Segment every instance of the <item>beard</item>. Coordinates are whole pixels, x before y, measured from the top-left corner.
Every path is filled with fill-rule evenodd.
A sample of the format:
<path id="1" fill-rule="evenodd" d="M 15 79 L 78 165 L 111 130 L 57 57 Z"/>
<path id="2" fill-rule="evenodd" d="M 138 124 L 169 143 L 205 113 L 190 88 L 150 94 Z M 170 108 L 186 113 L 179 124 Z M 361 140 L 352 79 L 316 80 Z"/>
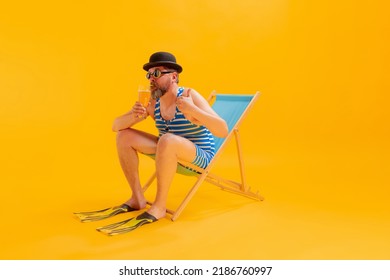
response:
<path id="1" fill-rule="evenodd" d="M 150 87 L 151 91 L 151 95 L 152 99 L 156 99 L 160 98 L 168 91 L 168 87 L 164 86 L 159 86 L 154 83 L 151 83 Z"/>
<path id="2" fill-rule="evenodd" d="M 151 95 L 152 99 L 156 100 L 157 99 L 161 98 L 166 92 L 159 88 L 156 89 L 152 90 L 151 91 Z"/>

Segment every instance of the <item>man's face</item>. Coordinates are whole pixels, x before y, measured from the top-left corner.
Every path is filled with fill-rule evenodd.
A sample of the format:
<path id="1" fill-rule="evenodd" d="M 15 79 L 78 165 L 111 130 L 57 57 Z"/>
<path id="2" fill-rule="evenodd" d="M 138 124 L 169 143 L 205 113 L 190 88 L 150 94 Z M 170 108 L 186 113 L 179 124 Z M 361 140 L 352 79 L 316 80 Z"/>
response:
<path id="1" fill-rule="evenodd" d="M 164 68 L 166 67 L 159 66 L 161 67 L 154 67 L 149 69 L 148 72 L 151 74 L 149 79 L 150 83 L 150 87 L 151 93 L 152 98 L 155 99 L 162 97 L 169 89 L 172 83 L 172 76 L 173 72 L 171 70 Z M 161 75 L 158 77 L 154 77 L 156 76 L 152 74 L 154 73 L 158 73 Z"/>

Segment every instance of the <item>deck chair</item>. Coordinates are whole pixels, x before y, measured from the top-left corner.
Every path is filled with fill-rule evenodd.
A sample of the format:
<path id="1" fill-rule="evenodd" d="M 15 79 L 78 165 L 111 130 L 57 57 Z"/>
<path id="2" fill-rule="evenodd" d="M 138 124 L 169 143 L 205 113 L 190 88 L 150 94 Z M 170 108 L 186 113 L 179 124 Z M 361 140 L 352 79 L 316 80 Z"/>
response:
<path id="1" fill-rule="evenodd" d="M 167 209 L 167 213 L 171 214 L 172 221 L 177 219 L 197 190 L 204 181 L 208 182 L 217 186 L 224 190 L 227 190 L 257 200 L 265 199 L 257 192 L 253 193 L 247 183 L 245 174 L 243 157 L 238 128 L 260 95 L 259 91 L 252 95 L 226 94 L 220 94 L 213 91 L 208 99 L 209 103 L 219 116 L 223 118 L 227 123 L 229 132 L 227 138 L 219 138 L 215 137 L 215 148 L 216 152 L 213 159 L 205 169 L 200 168 L 190 163 L 184 162 L 179 162 L 176 172 L 184 175 L 197 177 L 196 181 L 176 210 Z M 236 182 L 210 173 L 210 171 L 227 144 L 234 136 L 236 143 L 239 167 L 241 178 L 241 182 Z M 153 174 L 143 187 L 143 191 L 146 191 L 156 178 L 156 172 Z M 155 155 L 148 155 L 153 158 Z M 152 204 L 148 200 L 148 204 Z"/>

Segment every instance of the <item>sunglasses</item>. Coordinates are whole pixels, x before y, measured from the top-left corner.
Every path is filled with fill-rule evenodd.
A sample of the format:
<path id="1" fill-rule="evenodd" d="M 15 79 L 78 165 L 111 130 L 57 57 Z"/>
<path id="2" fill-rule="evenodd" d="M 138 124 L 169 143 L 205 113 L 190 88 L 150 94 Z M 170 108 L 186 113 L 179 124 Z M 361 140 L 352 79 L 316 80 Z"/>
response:
<path id="1" fill-rule="evenodd" d="M 176 71 L 162 71 L 158 69 L 156 69 L 152 72 L 148 72 L 146 73 L 146 77 L 148 80 L 153 76 L 154 78 L 158 78 L 162 75 L 175 72 Z"/>

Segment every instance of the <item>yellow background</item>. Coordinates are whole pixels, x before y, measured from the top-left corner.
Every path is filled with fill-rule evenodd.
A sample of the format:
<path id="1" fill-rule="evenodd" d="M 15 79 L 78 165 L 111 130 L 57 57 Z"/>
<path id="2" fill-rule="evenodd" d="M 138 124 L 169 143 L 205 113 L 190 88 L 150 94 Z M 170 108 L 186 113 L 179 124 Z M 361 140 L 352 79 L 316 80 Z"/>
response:
<path id="1" fill-rule="evenodd" d="M 306 1 L 302 0 L 190 1 L 3 1 L 0 5 L 0 130 L 1 242 L 0 259 L 390 259 L 389 181 L 389 92 L 390 38 L 389 5 L 384 1 Z M 259 89 L 263 94 L 241 129 L 249 183 L 266 197 L 265 202 L 256 202 L 221 191 L 205 183 L 176 222 L 165 219 L 131 233 L 113 238 L 106 237 L 93 230 L 98 226 L 128 218 L 130 214 L 95 223 L 81 224 L 72 217 L 72 211 L 94 210 L 122 203 L 130 194 L 116 157 L 115 134 L 111 132 L 111 123 L 116 116 L 127 111 L 135 101 L 137 85 L 145 80 L 142 66 L 154 51 L 172 51 L 184 69 L 179 84 L 195 88 L 206 97 L 213 89 L 225 93 L 253 93 Z M 217 174 L 238 177 L 234 145 L 230 145 L 215 168 Z M 184 188 L 194 181 L 189 178 L 177 176 L 171 190 L 169 205 L 176 205 Z M 152 172 L 153 161 L 142 158 L 142 179 Z M 139 128 L 155 131 L 150 121 Z M 153 199 L 153 190 L 147 195 Z"/>

